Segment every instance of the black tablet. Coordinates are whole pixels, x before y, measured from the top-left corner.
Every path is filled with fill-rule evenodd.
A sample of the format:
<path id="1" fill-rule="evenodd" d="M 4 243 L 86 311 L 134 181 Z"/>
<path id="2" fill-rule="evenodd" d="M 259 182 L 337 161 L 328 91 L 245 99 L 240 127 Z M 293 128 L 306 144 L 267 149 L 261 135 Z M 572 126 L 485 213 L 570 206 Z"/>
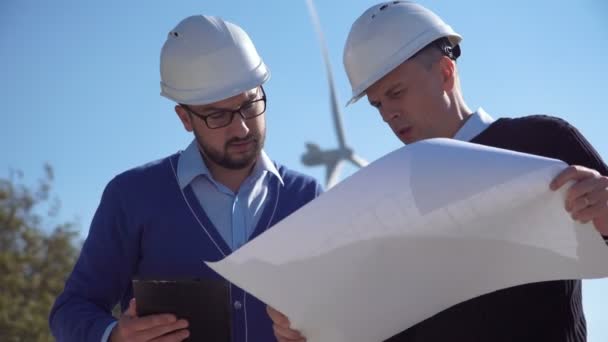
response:
<path id="1" fill-rule="evenodd" d="M 186 319 L 189 323 L 190 337 L 185 341 L 208 341 L 229 342 L 231 338 L 231 320 L 230 301 L 228 283 L 224 280 L 197 279 L 191 280 L 165 280 L 133 279 L 134 295 L 136 299 L 137 315 L 144 316 L 152 314 L 167 313 L 175 314 L 179 318 Z"/>

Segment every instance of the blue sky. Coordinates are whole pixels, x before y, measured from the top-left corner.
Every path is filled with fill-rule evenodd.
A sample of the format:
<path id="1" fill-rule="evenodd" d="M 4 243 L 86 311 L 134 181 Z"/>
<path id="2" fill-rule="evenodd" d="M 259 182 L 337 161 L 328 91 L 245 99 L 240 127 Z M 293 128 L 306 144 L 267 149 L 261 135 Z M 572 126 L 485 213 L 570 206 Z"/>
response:
<path id="1" fill-rule="evenodd" d="M 8 175 L 10 168 L 24 171 L 26 180 L 33 183 L 42 173 L 43 162 L 49 162 L 56 170 L 55 193 L 62 202 L 62 218 L 78 220 L 84 237 L 104 186 L 115 175 L 126 169 L 167 155 L 185 147 L 192 138 L 183 129 L 173 111 L 173 104 L 159 95 L 159 53 L 167 33 L 184 17 L 194 14 L 218 15 L 241 25 L 250 35 L 273 75 L 265 87 L 269 98 L 267 150 L 271 157 L 291 167 L 324 180 L 322 168 L 306 168 L 299 162 L 306 141 L 313 141 L 328 149 L 337 145 L 330 116 L 327 83 L 318 44 L 304 0 L 230 1 L 53 1 L 5 0 L 0 3 L 0 64 L 4 82 L 0 82 L 0 97 L 2 133 L 0 139 L 0 175 Z M 482 107 L 495 117 L 546 113 L 562 117 L 578 127 L 604 158 L 608 159 L 607 121 L 605 114 L 608 43 L 608 3 L 602 0 L 558 1 L 430 1 L 419 1 L 434 10 L 464 38 L 459 66 L 465 99 L 472 108 Z M 342 65 L 342 49 L 350 26 L 356 17 L 377 1 L 361 0 L 316 2 L 328 45 L 341 104 L 349 99 L 350 90 Z M 365 100 L 344 109 L 347 141 L 361 156 L 372 161 L 401 145 Z M 608 341 L 608 280 L 585 281 L 585 301 L 591 341 Z M 346 167 L 345 176 L 356 170 Z"/>

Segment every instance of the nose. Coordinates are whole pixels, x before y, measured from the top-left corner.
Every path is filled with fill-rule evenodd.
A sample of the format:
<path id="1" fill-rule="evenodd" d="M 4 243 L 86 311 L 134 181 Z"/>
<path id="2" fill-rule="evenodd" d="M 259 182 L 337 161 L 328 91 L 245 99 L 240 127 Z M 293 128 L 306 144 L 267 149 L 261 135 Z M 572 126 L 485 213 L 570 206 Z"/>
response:
<path id="1" fill-rule="evenodd" d="M 229 126 L 230 131 L 231 135 L 241 138 L 245 137 L 250 132 L 250 128 L 248 126 L 246 121 L 243 116 L 240 112 L 237 112 L 234 116 L 232 121 Z"/>
<path id="2" fill-rule="evenodd" d="M 381 116 L 383 120 L 384 121 L 388 123 L 389 123 L 400 116 L 400 115 L 399 111 L 398 111 L 393 108 L 381 108 L 380 111 Z"/>

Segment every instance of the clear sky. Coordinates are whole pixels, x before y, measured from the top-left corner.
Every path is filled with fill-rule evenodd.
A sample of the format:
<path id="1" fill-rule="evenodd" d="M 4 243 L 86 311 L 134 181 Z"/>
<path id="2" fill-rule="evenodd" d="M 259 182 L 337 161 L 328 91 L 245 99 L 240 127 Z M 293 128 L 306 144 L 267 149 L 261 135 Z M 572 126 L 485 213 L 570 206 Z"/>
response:
<path id="1" fill-rule="evenodd" d="M 327 82 L 319 48 L 304 0 L 156 1 L 2 0 L 0 4 L 0 67 L 3 80 L 0 84 L 1 132 L 0 139 L 0 175 L 8 175 L 10 169 L 21 169 L 31 184 L 41 175 L 43 162 L 49 162 L 56 170 L 55 193 L 62 202 L 62 218 L 78 220 L 84 238 L 104 186 L 115 175 L 127 169 L 185 148 L 191 138 L 183 129 L 173 111 L 173 103 L 159 96 L 159 53 L 167 33 L 184 17 L 194 14 L 218 15 L 239 24 L 249 33 L 272 73 L 272 77 L 265 87 L 269 98 L 267 151 L 271 157 L 293 168 L 324 180 L 323 168 L 305 168 L 299 161 L 306 141 L 313 141 L 329 149 L 337 144 L 330 115 Z M 607 119 L 605 115 L 608 44 L 608 2 L 600 0 L 558 1 L 543 0 L 529 1 L 429 1 L 419 1 L 434 10 L 464 38 L 459 66 L 465 99 L 472 108 L 482 107 L 494 117 L 547 113 L 564 118 L 579 128 L 604 159 L 608 159 Z M 342 65 L 342 50 L 350 24 L 376 0 L 318 0 L 316 4 L 325 33 L 340 99 L 343 105 L 349 98 L 350 90 Z M 361 156 L 371 161 L 402 145 L 364 100 L 344 109 L 347 141 Z M 608 341 L 608 279 L 585 282 L 584 289 L 590 342 Z M 345 176 L 356 170 L 346 167 Z"/>

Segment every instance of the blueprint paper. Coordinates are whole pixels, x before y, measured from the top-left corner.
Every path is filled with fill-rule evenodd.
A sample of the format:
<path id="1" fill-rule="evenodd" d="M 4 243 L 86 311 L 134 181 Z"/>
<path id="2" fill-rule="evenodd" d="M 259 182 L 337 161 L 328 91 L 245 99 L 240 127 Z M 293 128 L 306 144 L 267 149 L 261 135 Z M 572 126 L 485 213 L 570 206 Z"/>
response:
<path id="1" fill-rule="evenodd" d="M 463 301 L 497 290 L 526 283 L 561 279 L 608 277 L 608 248 L 591 224 L 584 225 L 573 221 L 564 209 L 565 187 L 556 193 L 549 189 L 549 182 L 567 166 L 561 161 L 447 139 L 431 139 L 403 147 L 370 164 L 280 222 L 271 229 L 222 260 L 208 265 L 223 276 L 288 316 L 294 328 L 300 330 L 309 341 L 350 342 L 381 341 L 439 312 Z"/>

